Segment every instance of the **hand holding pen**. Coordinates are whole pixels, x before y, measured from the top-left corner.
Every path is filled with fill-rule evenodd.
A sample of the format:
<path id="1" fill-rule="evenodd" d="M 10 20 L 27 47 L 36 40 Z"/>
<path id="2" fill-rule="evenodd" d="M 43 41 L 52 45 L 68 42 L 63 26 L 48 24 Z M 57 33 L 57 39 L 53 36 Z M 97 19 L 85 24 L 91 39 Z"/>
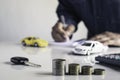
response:
<path id="1" fill-rule="evenodd" d="M 69 41 L 69 38 L 73 33 L 75 29 L 75 26 L 71 24 L 72 25 L 68 25 L 66 24 L 64 16 L 61 16 L 61 22 L 57 22 L 55 25 L 54 27 L 53 25 L 52 31 L 52 35 L 53 39 L 57 42 L 64 42 Z"/>
<path id="2" fill-rule="evenodd" d="M 64 29 L 67 29 L 67 25 L 65 21 L 65 18 L 62 14 L 61 19 L 61 21 L 63 25 Z M 68 41 L 71 40 L 69 38 L 69 34 L 70 36 L 69 32 L 66 32 L 66 36 L 65 34 L 64 36 L 67 42 Z"/>

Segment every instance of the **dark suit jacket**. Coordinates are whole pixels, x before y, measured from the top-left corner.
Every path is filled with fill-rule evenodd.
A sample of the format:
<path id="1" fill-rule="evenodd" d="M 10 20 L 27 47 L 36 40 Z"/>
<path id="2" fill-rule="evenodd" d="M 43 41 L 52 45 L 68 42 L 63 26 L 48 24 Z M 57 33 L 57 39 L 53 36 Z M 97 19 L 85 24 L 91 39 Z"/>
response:
<path id="1" fill-rule="evenodd" d="M 57 13 L 60 21 L 60 16 L 63 15 L 65 16 L 66 22 L 68 24 L 72 24 L 76 26 L 76 31 L 77 29 L 77 24 L 82 20 L 85 24 L 88 30 L 88 38 L 89 38 L 95 35 L 103 32 L 108 31 L 119 33 L 120 33 L 120 0 L 59 0 L 59 6 L 58 4 Z"/>

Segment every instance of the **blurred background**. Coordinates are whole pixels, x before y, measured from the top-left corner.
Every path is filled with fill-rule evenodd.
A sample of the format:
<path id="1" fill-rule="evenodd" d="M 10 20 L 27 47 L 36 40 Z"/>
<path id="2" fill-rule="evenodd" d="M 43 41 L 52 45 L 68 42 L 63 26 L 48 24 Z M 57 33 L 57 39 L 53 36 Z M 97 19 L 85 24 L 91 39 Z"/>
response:
<path id="1" fill-rule="evenodd" d="M 56 7 L 57 9 L 58 1 L 56 0 L 0 0 L 0 41 L 18 42 L 23 38 L 29 36 L 34 36 L 42 38 L 49 41 L 53 41 L 52 37 L 51 36 L 51 29 L 54 24 L 55 24 L 58 19 L 56 13 Z M 82 38 L 86 38 L 87 31 L 85 27 L 83 22 L 82 21 L 79 25 L 79 29 L 74 35 L 72 40 L 80 39 Z"/>

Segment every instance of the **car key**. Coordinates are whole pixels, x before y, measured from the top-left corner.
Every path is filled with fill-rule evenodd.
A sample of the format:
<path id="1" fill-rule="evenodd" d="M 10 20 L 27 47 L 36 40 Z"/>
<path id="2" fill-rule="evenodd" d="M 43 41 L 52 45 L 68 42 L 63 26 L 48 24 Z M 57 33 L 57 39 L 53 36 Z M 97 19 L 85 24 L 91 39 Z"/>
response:
<path id="1" fill-rule="evenodd" d="M 11 62 L 17 65 L 25 65 L 35 67 L 41 67 L 41 65 L 36 64 L 29 62 L 29 59 L 25 57 L 13 57 L 9 60 L 11 60 Z"/>

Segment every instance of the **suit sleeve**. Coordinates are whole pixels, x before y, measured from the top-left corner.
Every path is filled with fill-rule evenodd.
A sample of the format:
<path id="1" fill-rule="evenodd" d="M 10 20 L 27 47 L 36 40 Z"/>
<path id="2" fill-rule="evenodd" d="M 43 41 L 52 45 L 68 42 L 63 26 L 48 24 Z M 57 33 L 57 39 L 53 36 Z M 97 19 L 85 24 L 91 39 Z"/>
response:
<path id="1" fill-rule="evenodd" d="M 60 18 L 62 14 L 65 18 L 65 21 L 68 25 L 73 24 L 75 27 L 75 32 L 77 30 L 77 26 L 80 21 L 80 20 L 77 16 L 74 10 L 69 3 L 68 0 L 59 0 L 59 5 L 58 5 L 56 13 L 57 13 L 59 20 L 60 22 L 61 20 Z"/>

